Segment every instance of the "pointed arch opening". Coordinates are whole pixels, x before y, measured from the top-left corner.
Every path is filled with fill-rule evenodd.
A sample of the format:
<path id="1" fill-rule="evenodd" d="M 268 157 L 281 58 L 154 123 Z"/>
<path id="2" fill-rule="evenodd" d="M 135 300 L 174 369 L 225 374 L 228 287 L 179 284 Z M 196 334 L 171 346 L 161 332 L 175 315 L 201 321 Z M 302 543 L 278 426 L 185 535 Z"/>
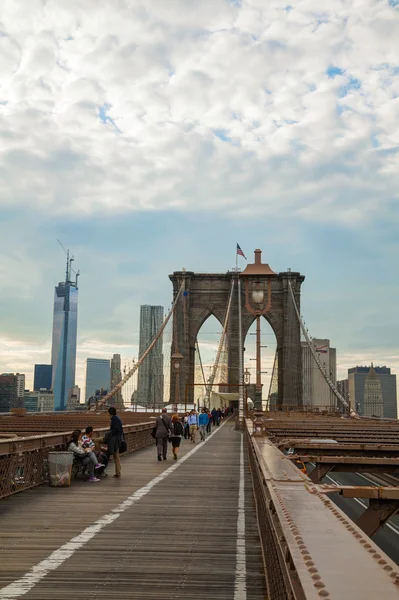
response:
<path id="1" fill-rule="evenodd" d="M 273 329 L 266 317 L 262 317 L 260 320 L 261 333 L 260 338 L 261 346 L 260 350 L 261 354 L 261 362 L 260 375 L 262 387 L 262 409 L 266 411 L 272 380 L 273 370 L 277 348 L 277 339 Z M 255 386 L 257 377 L 256 346 L 256 318 L 253 318 L 247 330 L 244 342 L 244 373 L 246 373 L 245 379 L 249 378 L 248 397 L 254 403 Z"/>
<path id="2" fill-rule="evenodd" d="M 194 380 L 195 385 L 194 392 L 195 405 L 199 406 L 206 394 L 206 385 L 209 381 L 216 358 L 223 327 L 221 320 L 216 317 L 214 313 L 209 313 L 204 319 L 198 331 L 196 341 L 195 367 Z M 214 382 L 214 386 L 227 381 L 227 336 L 225 342 L 219 361 L 219 365 Z"/>

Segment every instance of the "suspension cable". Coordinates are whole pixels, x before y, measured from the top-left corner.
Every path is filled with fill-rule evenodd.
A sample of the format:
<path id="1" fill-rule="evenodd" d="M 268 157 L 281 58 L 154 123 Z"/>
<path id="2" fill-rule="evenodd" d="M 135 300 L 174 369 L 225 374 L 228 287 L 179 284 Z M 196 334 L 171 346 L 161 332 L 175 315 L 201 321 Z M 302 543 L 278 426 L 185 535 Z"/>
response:
<path id="1" fill-rule="evenodd" d="M 224 321 L 222 333 L 220 339 L 217 353 L 215 361 L 210 378 L 208 384 L 206 388 L 206 395 L 209 402 L 212 389 L 218 368 L 220 357 L 226 334 L 230 313 L 232 301 L 235 282 L 235 280 L 233 277 L 231 285 L 230 293 L 227 308 Z"/>
<path id="2" fill-rule="evenodd" d="M 196 350 L 198 353 L 198 354 L 202 376 L 205 389 L 206 391 L 206 379 L 205 375 L 204 370 L 202 359 L 198 342 L 198 340 L 197 338 L 195 343 L 196 345 Z"/>
<path id="3" fill-rule="evenodd" d="M 89 410 L 97 410 L 116 394 L 119 389 L 132 377 L 149 354 L 161 336 L 170 318 L 174 312 L 184 287 L 185 281 L 183 277 L 181 285 L 172 305 L 165 319 L 153 340 L 152 341 L 142 355 L 129 371 L 125 375 L 121 381 L 98 403 L 97 407 L 90 408 Z"/>
<path id="4" fill-rule="evenodd" d="M 288 284 L 294 308 L 303 334 L 305 338 L 306 342 L 317 365 L 323 377 L 337 399 L 342 405 L 346 409 L 347 409 L 352 417 L 358 416 L 355 410 L 351 408 L 348 402 L 339 391 L 335 385 L 331 378 L 326 375 L 320 361 L 308 335 L 307 331 L 301 318 L 295 299 L 290 278 Z"/>

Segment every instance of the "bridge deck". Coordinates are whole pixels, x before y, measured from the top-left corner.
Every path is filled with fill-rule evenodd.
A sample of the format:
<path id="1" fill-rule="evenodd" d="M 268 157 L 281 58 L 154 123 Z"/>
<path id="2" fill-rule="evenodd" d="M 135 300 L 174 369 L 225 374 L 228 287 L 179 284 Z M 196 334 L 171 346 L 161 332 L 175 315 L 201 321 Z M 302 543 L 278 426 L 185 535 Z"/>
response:
<path id="1" fill-rule="evenodd" d="M 70 488 L 59 489 L 42 486 L 0 502 L 1 525 L 0 599 L 23 598 L 27 600 L 68 600 L 72 597 L 112 599 L 137 598 L 192 599 L 199 598 L 239 600 L 245 597 L 249 600 L 266 599 L 261 550 L 256 521 L 251 479 L 241 434 L 232 430 L 233 421 L 227 421 L 204 445 L 182 440 L 180 461 L 157 462 L 155 449 L 151 447 L 128 456 L 122 460 L 122 479 L 108 477 L 95 484 L 75 480 Z M 242 499 L 245 503 L 245 548 L 243 553 L 242 524 L 239 519 L 240 483 L 240 458 L 245 475 Z M 241 593 L 246 581 L 246 596 Z M 107 471 L 112 474 L 112 463 Z"/>

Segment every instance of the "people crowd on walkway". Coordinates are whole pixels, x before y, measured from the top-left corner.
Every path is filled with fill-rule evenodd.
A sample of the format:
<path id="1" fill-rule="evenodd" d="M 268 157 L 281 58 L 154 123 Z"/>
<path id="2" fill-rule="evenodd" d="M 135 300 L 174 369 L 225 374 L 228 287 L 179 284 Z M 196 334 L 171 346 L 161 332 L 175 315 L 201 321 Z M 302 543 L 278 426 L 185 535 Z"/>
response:
<path id="1" fill-rule="evenodd" d="M 110 418 L 110 428 L 101 439 L 93 437 L 93 426 L 87 426 L 83 434 L 81 430 L 74 430 L 67 444 L 68 451 L 74 454 L 75 459 L 87 468 L 89 482 L 100 482 L 99 475 L 107 475 L 105 470 L 111 457 L 113 458 L 115 469 L 114 478 L 121 478 L 121 472 L 120 453 L 125 450 L 126 443 L 124 437 L 122 421 L 118 415 L 115 407 L 110 407 L 108 411 Z M 167 415 L 167 409 L 163 408 L 161 414 L 156 419 L 152 434 L 156 442 L 157 455 L 158 461 L 167 460 L 169 442 L 171 443 L 173 459 L 177 461 L 182 438 L 196 443 L 196 434 L 199 430 L 201 443 L 205 441 L 207 437 L 212 431 L 213 426 L 219 427 L 222 419 L 227 418 L 233 411 L 231 407 L 209 408 L 203 407 L 198 414 L 194 408 L 181 417 L 176 413 L 171 416 Z"/>
<path id="2" fill-rule="evenodd" d="M 181 441 L 183 438 L 196 444 L 196 435 L 198 430 L 200 435 L 200 441 L 204 442 L 212 430 L 212 425 L 220 426 L 221 420 L 226 418 L 233 413 L 232 407 L 224 407 L 217 409 L 213 408 L 211 412 L 210 408 L 203 407 L 198 414 L 194 408 L 181 417 L 176 413 L 170 417 L 167 413 L 166 408 L 162 409 L 162 414 L 156 418 L 153 435 L 156 441 L 157 455 L 158 461 L 167 460 L 168 442 L 172 444 L 173 459 L 177 461 Z"/>

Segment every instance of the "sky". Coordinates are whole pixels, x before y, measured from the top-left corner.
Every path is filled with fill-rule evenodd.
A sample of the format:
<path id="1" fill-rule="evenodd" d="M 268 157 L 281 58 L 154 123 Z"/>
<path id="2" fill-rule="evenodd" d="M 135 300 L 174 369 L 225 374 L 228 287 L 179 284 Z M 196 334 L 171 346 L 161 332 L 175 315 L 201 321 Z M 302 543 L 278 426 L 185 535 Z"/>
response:
<path id="1" fill-rule="evenodd" d="M 234 267 L 237 241 L 252 262 L 253 250 L 259 248 L 274 271 L 293 270 L 303 272 L 302 311 L 312 336 L 329 339 L 337 349 L 339 376 L 356 364 L 386 364 L 399 374 L 398 264 L 399 248 L 399 2 L 395 0 L 336 0 L 322 6 L 318 0 L 299 0 L 291 5 L 278 0 L 69 0 L 2 0 L 0 12 L 0 372 L 26 372 L 28 387 L 32 385 L 33 364 L 50 361 L 54 285 L 63 279 L 65 257 L 57 239 L 73 252 L 80 274 L 77 382 L 84 385 L 84 362 L 87 357 L 105 357 L 117 352 L 128 358 L 137 354 L 139 309 L 141 303 L 171 305 L 172 291 L 168 275 L 176 270 L 224 272 Z M 210 324 L 201 338 L 216 346 Z"/>

